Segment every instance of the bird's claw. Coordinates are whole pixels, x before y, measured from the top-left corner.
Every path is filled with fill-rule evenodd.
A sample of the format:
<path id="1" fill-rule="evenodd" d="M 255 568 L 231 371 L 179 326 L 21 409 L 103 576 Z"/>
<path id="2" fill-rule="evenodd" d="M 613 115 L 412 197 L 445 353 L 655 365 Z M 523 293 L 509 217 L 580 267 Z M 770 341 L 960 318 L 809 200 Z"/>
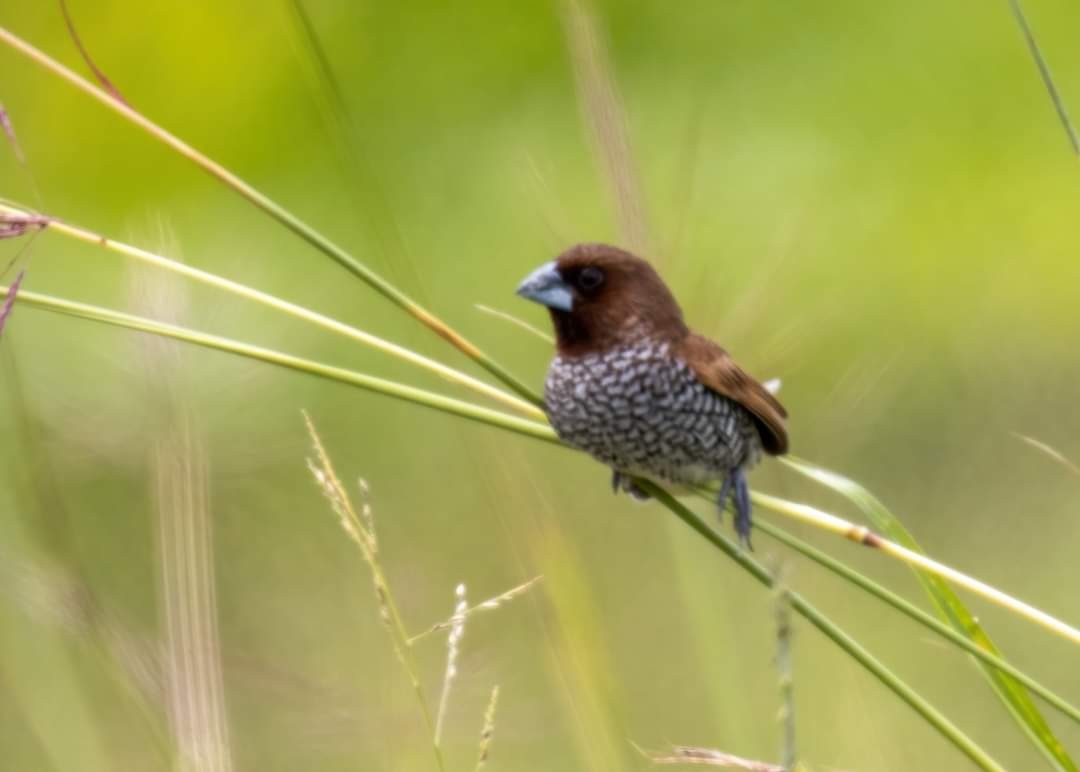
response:
<path id="1" fill-rule="evenodd" d="M 612 488 L 613 492 L 617 493 L 621 490 L 626 492 L 634 499 L 638 501 L 645 501 L 652 497 L 636 484 L 631 476 L 617 471 L 613 471 L 612 478 Z"/>

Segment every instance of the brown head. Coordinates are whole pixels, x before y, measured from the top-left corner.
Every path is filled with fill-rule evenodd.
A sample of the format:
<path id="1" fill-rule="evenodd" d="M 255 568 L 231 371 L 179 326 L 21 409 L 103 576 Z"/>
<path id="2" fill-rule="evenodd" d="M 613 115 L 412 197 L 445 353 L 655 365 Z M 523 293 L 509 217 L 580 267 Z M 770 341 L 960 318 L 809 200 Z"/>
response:
<path id="1" fill-rule="evenodd" d="M 577 356 L 619 345 L 637 342 L 644 338 L 673 343 L 682 340 L 688 333 L 680 307 L 660 277 L 648 262 L 616 247 L 602 244 L 580 244 L 565 251 L 557 259 L 542 266 L 527 277 L 518 288 L 517 294 L 548 307 L 555 328 L 559 353 L 565 356 Z"/>

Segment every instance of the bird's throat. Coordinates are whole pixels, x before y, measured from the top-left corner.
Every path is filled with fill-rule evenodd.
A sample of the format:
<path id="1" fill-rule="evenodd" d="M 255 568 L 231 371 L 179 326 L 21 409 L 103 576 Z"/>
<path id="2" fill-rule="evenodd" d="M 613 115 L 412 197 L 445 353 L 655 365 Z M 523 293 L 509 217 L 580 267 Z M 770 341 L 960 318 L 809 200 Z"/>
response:
<path id="1" fill-rule="evenodd" d="M 583 353 L 589 348 L 593 337 L 590 333 L 587 323 L 572 312 L 567 312 L 556 309 L 549 309 L 551 315 L 556 336 L 556 342 L 560 354 L 572 356 L 579 353 Z"/>

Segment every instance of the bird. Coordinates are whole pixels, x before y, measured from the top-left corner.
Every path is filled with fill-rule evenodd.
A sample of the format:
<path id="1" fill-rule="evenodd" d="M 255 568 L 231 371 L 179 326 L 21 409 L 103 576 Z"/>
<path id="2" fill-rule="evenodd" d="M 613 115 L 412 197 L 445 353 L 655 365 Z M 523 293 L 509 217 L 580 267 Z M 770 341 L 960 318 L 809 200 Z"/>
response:
<path id="1" fill-rule="evenodd" d="M 612 468 L 612 488 L 642 500 L 650 497 L 634 480 L 643 479 L 673 487 L 677 492 L 711 483 L 721 483 L 716 501 L 721 517 L 730 498 L 735 513 L 734 524 L 740 543 L 751 550 L 751 505 L 746 473 L 765 455 L 782 455 L 788 451 L 787 411 L 768 389 L 738 366 L 725 349 L 687 326 L 676 298 L 649 262 L 616 246 L 585 242 L 574 246 L 530 273 L 518 286 L 517 295 L 547 307 L 554 328 L 556 350 L 545 379 L 543 408 L 559 439 Z"/>

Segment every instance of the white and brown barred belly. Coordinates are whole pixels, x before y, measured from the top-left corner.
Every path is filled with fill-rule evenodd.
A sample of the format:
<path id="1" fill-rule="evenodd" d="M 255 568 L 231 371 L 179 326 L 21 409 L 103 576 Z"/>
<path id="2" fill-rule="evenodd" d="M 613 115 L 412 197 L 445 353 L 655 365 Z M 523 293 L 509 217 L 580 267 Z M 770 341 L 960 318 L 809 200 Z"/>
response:
<path id="1" fill-rule="evenodd" d="M 761 440 L 751 414 L 741 406 L 703 386 L 686 364 L 670 355 L 668 344 L 645 343 L 574 357 L 557 356 L 550 366 L 545 385 L 545 406 L 549 420 L 562 440 L 588 453 L 618 471 L 677 484 L 698 484 L 723 478 L 736 467 L 748 467 L 757 462 L 761 453 Z"/>

